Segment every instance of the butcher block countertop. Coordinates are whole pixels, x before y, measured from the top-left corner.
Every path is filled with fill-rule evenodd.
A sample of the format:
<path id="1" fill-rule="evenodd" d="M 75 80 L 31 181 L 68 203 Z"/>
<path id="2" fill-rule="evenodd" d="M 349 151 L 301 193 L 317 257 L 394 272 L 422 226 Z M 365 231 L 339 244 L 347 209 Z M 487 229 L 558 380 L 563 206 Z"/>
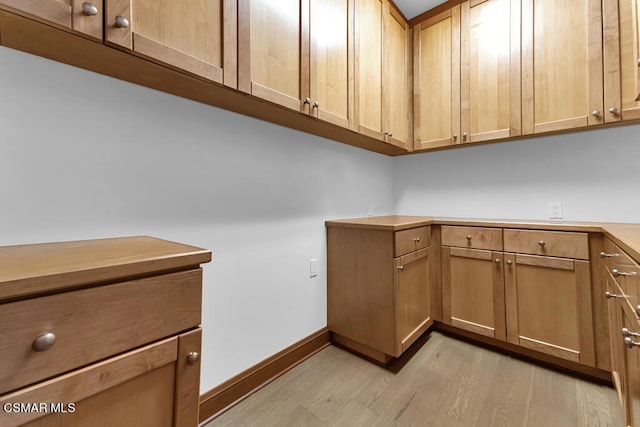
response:
<path id="1" fill-rule="evenodd" d="M 626 251 L 635 259 L 640 262 L 640 224 L 607 223 L 601 222 L 573 222 L 558 220 L 523 220 L 467 218 L 443 218 L 424 216 L 409 216 L 394 215 L 390 216 L 369 217 L 326 221 L 326 227 L 364 228 L 397 231 L 427 225 L 452 225 L 528 229 L 558 231 L 569 231 L 602 233 L 613 241 Z"/>
<path id="2" fill-rule="evenodd" d="M 211 261 L 211 251 L 200 248 L 146 236 L 131 237 L 52 243 L 46 243 L 0 247 L 0 302 L 41 294 L 58 292 L 63 290 L 127 279 L 143 277 L 152 273 L 176 271 L 196 268 L 201 264 Z"/>

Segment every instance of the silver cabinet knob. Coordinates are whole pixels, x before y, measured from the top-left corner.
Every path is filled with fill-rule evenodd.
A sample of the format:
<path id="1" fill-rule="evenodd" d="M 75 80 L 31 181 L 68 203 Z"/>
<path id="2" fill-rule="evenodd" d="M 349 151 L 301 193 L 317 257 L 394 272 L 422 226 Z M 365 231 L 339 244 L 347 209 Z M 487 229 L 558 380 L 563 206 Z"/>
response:
<path id="1" fill-rule="evenodd" d="M 399 271 L 403 271 L 404 270 L 404 266 L 400 265 L 401 266 L 397 266 L 397 268 Z"/>
<path id="2" fill-rule="evenodd" d="M 469 242 L 470 241 L 472 240 L 472 236 L 471 235 L 467 235 L 466 238 Z"/>
<path id="3" fill-rule="evenodd" d="M 640 337 L 640 333 L 633 332 L 628 329 L 629 328 L 624 327 L 621 329 L 621 333 L 623 337 Z"/>
<path id="4" fill-rule="evenodd" d="M 616 257 L 620 255 L 616 253 L 611 254 L 603 252 L 601 252 L 600 255 L 601 258 Z"/>
<path id="5" fill-rule="evenodd" d="M 90 16 L 94 16 L 98 14 L 98 9 L 96 6 L 89 2 L 83 2 L 82 5 L 82 10 L 85 15 Z"/>
<path id="6" fill-rule="evenodd" d="M 453 134 L 452 137 L 453 140 L 456 141 L 458 136 L 457 134 Z"/>
<path id="7" fill-rule="evenodd" d="M 592 111 L 591 115 L 595 117 L 600 117 L 601 113 L 601 112 L 597 110 L 593 110 L 595 111 Z"/>
<path id="8" fill-rule="evenodd" d="M 618 113 L 618 109 L 616 107 L 612 107 L 608 110 L 609 112 L 610 113 L 614 115 L 617 115 Z"/>
<path id="9" fill-rule="evenodd" d="M 39 336 L 33 341 L 32 346 L 33 350 L 39 352 L 43 352 L 49 349 L 54 345 L 56 340 L 56 336 L 50 332 L 45 333 Z"/>
<path id="10" fill-rule="evenodd" d="M 386 136 L 389 136 L 389 131 L 385 131 L 382 133 Z"/>
<path id="11" fill-rule="evenodd" d="M 493 261 L 497 264 L 500 264 L 500 259 L 495 259 L 495 261 Z"/>
<path id="12" fill-rule="evenodd" d="M 410 239 L 417 243 L 421 241 L 422 240 L 418 237 Z"/>
<path id="13" fill-rule="evenodd" d="M 640 68 L 640 59 L 638 59 L 638 65 Z"/>
<path id="14" fill-rule="evenodd" d="M 468 135 L 467 132 L 464 132 L 462 135 L 463 140 L 466 140 Z"/>
<path id="15" fill-rule="evenodd" d="M 640 343 L 634 341 L 630 338 L 629 337 L 625 337 L 624 339 L 623 337 L 624 344 L 626 348 L 630 349 L 634 347 L 639 347 L 640 345 Z"/>
<path id="16" fill-rule="evenodd" d="M 538 242 L 538 243 L 540 247 L 545 247 L 546 243 L 546 242 L 542 240 Z"/>
<path id="17" fill-rule="evenodd" d="M 125 17 L 118 15 L 115 19 L 115 26 L 119 28 L 125 28 L 129 27 L 129 22 Z"/>
<path id="18" fill-rule="evenodd" d="M 312 108 L 319 108 L 319 102 L 317 101 L 315 101 L 312 106 Z"/>
<path id="19" fill-rule="evenodd" d="M 511 266 L 512 265 L 512 261 L 511 260 L 507 260 L 507 265 Z"/>
<path id="20" fill-rule="evenodd" d="M 393 135 L 390 131 L 388 134 L 389 139 L 390 138 L 394 136 Z"/>
<path id="21" fill-rule="evenodd" d="M 613 298 L 624 298 L 624 295 L 617 294 L 606 291 L 605 293 L 605 297 L 608 299 Z"/>
<path id="22" fill-rule="evenodd" d="M 197 364 L 200 358 L 200 354 L 197 352 L 189 352 L 187 356 L 187 361 L 189 365 L 193 365 Z"/>
<path id="23" fill-rule="evenodd" d="M 311 101 L 312 100 L 308 97 L 306 98 L 305 98 L 303 102 L 305 103 L 303 104 L 310 105 Z"/>

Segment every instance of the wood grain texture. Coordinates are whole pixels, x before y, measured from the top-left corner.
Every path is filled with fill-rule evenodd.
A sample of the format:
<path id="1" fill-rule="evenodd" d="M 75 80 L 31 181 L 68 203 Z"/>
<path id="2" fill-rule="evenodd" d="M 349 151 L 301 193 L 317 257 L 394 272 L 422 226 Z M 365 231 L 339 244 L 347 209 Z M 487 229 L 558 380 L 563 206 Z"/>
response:
<path id="1" fill-rule="evenodd" d="M 397 11 L 390 6 L 385 18 L 386 27 L 384 40 L 385 44 L 383 64 L 383 101 L 382 128 L 388 132 L 387 140 L 391 143 L 400 147 L 407 148 L 411 145 L 410 132 L 412 112 L 410 105 L 412 92 L 410 82 L 412 66 L 410 51 L 410 33 L 407 23 Z"/>
<path id="2" fill-rule="evenodd" d="M 210 422 L 205 427 L 248 425 L 381 425 L 487 426 L 492 425 L 555 426 L 595 425 L 581 422 L 589 415 L 602 425 L 622 425 L 614 391 L 610 387 L 595 384 L 512 357 L 469 344 L 435 332 L 419 340 L 411 350 L 412 354 L 386 369 L 332 346 L 327 348 Z"/>
<path id="3" fill-rule="evenodd" d="M 502 229 L 496 228 L 470 227 L 460 226 L 442 226 L 442 245 L 468 248 L 494 250 L 502 251 L 503 247 L 503 233 Z"/>
<path id="4" fill-rule="evenodd" d="M 71 0 L 1 0 L 0 6 L 9 10 L 16 11 L 27 16 L 31 15 L 56 24 L 66 28 L 72 29 L 72 5 Z"/>
<path id="5" fill-rule="evenodd" d="M 211 252 L 208 250 L 145 236 L 107 239 L 0 247 L 0 301 L 46 292 L 60 291 L 69 288 L 148 275 L 155 272 L 189 269 L 211 260 Z"/>
<path id="6" fill-rule="evenodd" d="M 177 345 L 176 337 L 160 342 L 55 378 L 46 382 L 2 396 L 0 400 L 0 407 L 6 403 L 21 402 L 65 403 L 80 402 L 76 412 L 71 415 L 66 414 L 54 415 L 52 420 L 46 419 L 43 423 L 35 424 L 43 427 L 54 426 L 61 421 L 67 426 L 114 426 L 114 413 L 122 417 L 122 412 L 116 410 L 117 406 L 131 404 L 135 412 L 125 413 L 129 417 L 149 417 L 149 421 L 146 425 L 170 426 L 173 412 L 173 389 L 175 370 L 173 363 L 176 359 Z M 14 427 L 47 414 L 40 412 L 26 412 L 20 413 L 0 411 L 0 421 L 4 427 Z M 151 378 L 140 389 L 137 384 L 133 384 L 134 389 L 125 394 L 118 386 L 152 371 L 161 370 L 163 366 L 167 369 L 161 371 L 160 378 Z M 155 398 L 153 389 L 158 389 L 164 398 L 144 403 L 146 398 Z M 96 403 L 88 402 L 86 411 L 81 401 L 95 395 Z M 130 393 L 134 391 L 141 392 L 138 402 Z M 161 407 L 155 407 L 160 402 L 165 402 Z M 149 408 L 150 403 L 154 407 L 148 413 Z M 75 423 L 68 418 L 76 418 Z M 145 390 L 151 388 L 151 393 Z M 123 422 L 130 423 L 129 419 Z"/>
<path id="7" fill-rule="evenodd" d="M 5 361 L 0 367 L 0 393 L 4 393 L 35 382 L 85 365 L 191 328 L 201 322 L 202 271 L 198 269 L 86 289 L 3 304 L 0 311 L 0 329 L 5 337 L 0 344 L 0 359 Z M 47 332 L 55 334 L 56 342 L 49 350 L 41 352 L 32 351 L 32 344 L 36 338 Z"/>
<path id="8" fill-rule="evenodd" d="M 199 421 L 200 371 L 202 357 L 201 352 L 202 329 L 198 328 L 189 332 L 182 334 L 178 337 L 177 357 L 175 371 L 175 392 L 173 408 L 174 408 L 173 421 L 174 427 L 189 426 L 197 426 Z M 190 364 L 188 360 L 189 354 L 193 352 L 198 353 L 199 358 L 194 365 Z"/>
<path id="9" fill-rule="evenodd" d="M 640 58 L 640 5 L 637 0 L 618 0 L 618 5 L 619 11 L 618 15 L 619 19 L 618 24 L 619 45 L 620 87 L 621 91 L 620 96 L 620 107 L 623 120 L 635 119 L 640 117 L 640 103 L 636 99 L 640 93 L 640 67 L 637 62 Z"/>
<path id="10" fill-rule="evenodd" d="M 131 25 L 125 28 L 120 28 L 115 25 L 117 16 L 124 17 L 130 24 L 132 20 L 131 0 L 109 0 L 104 2 L 105 30 L 104 38 L 107 45 L 133 50 L 133 33 Z"/>
<path id="11" fill-rule="evenodd" d="M 596 367 L 605 370 L 612 371 L 610 341 L 609 317 L 607 300 L 604 295 L 607 290 L 604 260 L 600 257 L 600 253 L 604 250 L 604 240 L 602 235 L 598 233 L 589 233 L 590 266 L 591 284 L 591 293 L 593 313 L 594 335 L 594 339 L 596 355 Z"/>
<path id="12" fill-rule="evenodd" d="M 572 233 L 543 231 L 521 230 L 504 230 L 504 251 L 559 257 L 585 259 L 589 259 L 588 242 L 588 234 L 584 233 Z"/>
<path id="13" fill-rule="evenodd" d="M 103 10 L 104 10 L 102 2 L 91 3 L 98 9 L 97 15 L 89 16 L 84 13 L 82 8 L 83 0 L 72 0 L 72 27 L 74 31 L 79 32 L 101 42 L 103 38 Z"/>
<path id="14" fill-rule="evenodd" d="M 428 247 L 431 245 L 431 226 L 425 226 L 423 227 L 419 227 L 398 231 L 394 233 L 395 248 L 394 255 L 396 258 L 414 251 Z"/>

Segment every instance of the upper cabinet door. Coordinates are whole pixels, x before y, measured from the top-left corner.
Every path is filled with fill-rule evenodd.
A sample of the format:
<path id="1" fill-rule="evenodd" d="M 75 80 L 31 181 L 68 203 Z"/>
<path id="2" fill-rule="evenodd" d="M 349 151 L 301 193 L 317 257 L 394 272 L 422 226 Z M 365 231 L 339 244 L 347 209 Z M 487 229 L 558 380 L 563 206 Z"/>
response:
<path id="1" fill-rule="evenodd" d="M 356 90 L 355 94 L 358 126 L 357 131 L 367 136 L 383 140 L 385 139 L 382 128 L 382 65 L 383 15 L 384 5 L 382 0 L 355 0 L 355 54 Z"/>
<path id="2" fill-rule="evenodd" d="M 235 44 L 235 22 L 237 10 L 235 0 L 186 0 L 178 2 L 147 0 L 106 0 L 106 31 L 105 38 L 108 43 L 129 49 L 138 54 L 167 64 L 213 81 L 235 87 L 236 83 L 235 49 L 224 49 L 225 41 Z"/>
<path id="3" fill-rule="evenodd" d="M 547 132 L 599 124 L 603 124 L 602 49 L 602 12 L 600 0 L 522 0 L 522 120 L 523 134 Z"/>
<path id="4" fill-rule="evenodd" d="M 604 113 L 606 122 L 635 119 L 640 118 L 640 0 L 604 0 L 604 39 L 605 95 Z"/>
<path id="5" fill-rule="evenodd" d="M 308 50 L 309 0 L 238 0 L 239 27 L 238 36 L 238 89 L 244 92 L 297 111 L 305 111 L 310 107 L 302 102 L 310 90 L 302 84 L 308 84 L 308 79 L 301 80 L 303 63 L 308 75 Z"/>
<path id="6" fill-rule="evenodd" d="M 414 149 L 425 149 L 461 143 L 460 132 L 460 4 L 415 26 L 413 30 L 414 47 Z"/>
<path id="7" fill-rule="evenodd" d="M 310 34 L 309 99 L 304 108 L 309 109 L 310 114 L 322 120 L 347 128 L 353 127 L 354 107 L 353 92 L 353 80 L 349 77 L 353 75 L 353 38 L 350 32 L 353 28 L 353 0 L 310 0 L 310 17 L 309 30 Z M 302 79 L 306 79 L 303 73 Z"/>
<path id="8" fill-rule="evenodd" d="M 412 67 L 408 24 L 394 7 L 389 6 L 389 11 L 384 22 L 384 27 L 383 76 L 382 95 L 383 99 L 382 120 L 382 128 L 388 142 L 399 147 L 407 149 L 411 148 L 411 118 L 412 114 L 411 103 L 411 79 Z"/>
<path id="9" fill-rule="evenodd" d="M 99 40 L 102 41 L 103 25 L 103 12 L 102 1 L 95 0 L 91 1 L 79 0 L 0 0 L 0 7 L 5 7 L 11 10 L 25 13 Z"/>
<path id="10" fill-rule="evenodd" d="M 461 17 L 461 118 L 462 142 L 475 142 L 521 135 L 520 59 L 520 0 L 474 0 L 462 4 Z"/>

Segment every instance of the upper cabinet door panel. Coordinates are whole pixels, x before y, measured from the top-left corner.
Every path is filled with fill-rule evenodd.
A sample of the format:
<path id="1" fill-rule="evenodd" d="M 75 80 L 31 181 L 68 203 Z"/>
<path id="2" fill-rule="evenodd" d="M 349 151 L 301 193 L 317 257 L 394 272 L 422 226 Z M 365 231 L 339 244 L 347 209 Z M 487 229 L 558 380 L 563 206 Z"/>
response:
<path id="1" fill-rule="evenodd" d="M 11 10 L 33 16 L 75 31 L 96 39 L 102 40 L 103 18 L 103 12 L 102 1 L 70 0 L 0 0 L 0 7 L 6 7 Z"/>
<path id="2" fill-rule="evenodd" d="M 460 117 L 460 6 L 456 6 L 416 26 L 414 31 L 414 105 L 415 149 L 424 149 L 459 143 Z"/>
<path id="3" fill-rule="evenodd" d="M 604 0 L 603 14 L 604 28 L 605 92 L 605 117 L 607 122 L 636 119 L 640 119 L 640 0 Z"/>
<path id="4" fill-rule="evenodd" d="M 462 10 L 462 74 L 461 129 L 463 133 L 463 142 L 474 142 L 519 135 L 520 129 L 520 0 L 488 0 L 464 3 Z"/>
<path id="5" fill-rule="evenodd" d="M 223 70 L 225 66 L 223 55 L 224 18 L 226 13 L 234 15 L 233 8 L 228 8 L 223 4 L 223 0 L 188 0 L 179 2 L 144 0 L 106 0 L 107 12 L 107 27 L 106 38 L 107 42 L 130 49 L 139 54 L 165 63 L 216 82 L 223 83 Z"/>
<path id="6" fill-rule="evenodd" d="M 382 123 L 382 43 L 383 5 L 381 0 L 355 0 L 355 39 L 356 49 L 357 103 L 358 129 L 360 133 L 383 140 Z"/>
<path id="7" fill-rule="evenodd" d="M 411 67 L 409 47 L 409 33 L 406 22 L 391 8 L 386 20 L 385 35 L 386 48 L 384 52 L 383 71 L 384 75 L 383 94 L 383 130 L 387 132 L 388 141 L 393 144 L 408 149 L 410 138 L 410 129 L 411 117 L 410 98 L 411 90 L 410 83 Z"/>
<path id="8" fill-rule="evenodd" d="M 601 4 L 600 0 L 569 0 L 560 2 L 553 0 L 522 0 L 522 14 L 523 112 L 523 129 L 525 134 L 552 131 L 603 123 L 602 78 L 602 29 Z"/>
<path id="9" fill-rule="evenodd" d="M 301 75 L 301 41 L 303 28 L 308 28 L 308 0 L 239 0 L 239 40 L 238 51 L 239 73 L 238 88 L 243 91 L 294 110 L 300 110 L 302 102 Z"/>
<path id="10" fill-rule="evenodd" d="M 310 98 L 312 114 L 322 120 L 347 128 L 352 125 L 353 115 L 353 101 L 351 97 L 353 93 L 352 82 L 348 77 L 352 71 L 349 62 L 353 58 L 350 53 L 349 32 L 351 28 L 352 12 L 349 1 L 343 0 L 310 0 L 310 19 L 309 28 L 311 41 L 310 52 Z"/>

